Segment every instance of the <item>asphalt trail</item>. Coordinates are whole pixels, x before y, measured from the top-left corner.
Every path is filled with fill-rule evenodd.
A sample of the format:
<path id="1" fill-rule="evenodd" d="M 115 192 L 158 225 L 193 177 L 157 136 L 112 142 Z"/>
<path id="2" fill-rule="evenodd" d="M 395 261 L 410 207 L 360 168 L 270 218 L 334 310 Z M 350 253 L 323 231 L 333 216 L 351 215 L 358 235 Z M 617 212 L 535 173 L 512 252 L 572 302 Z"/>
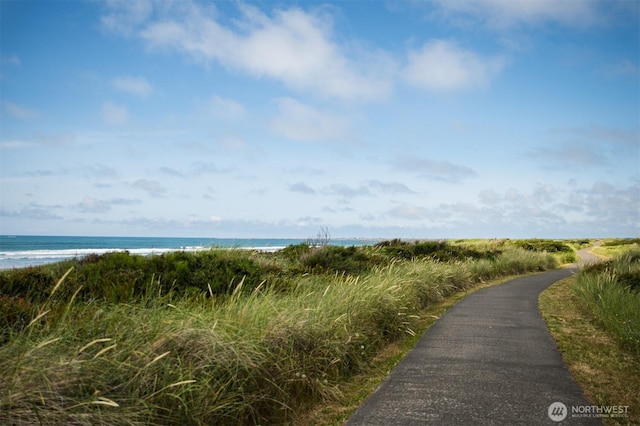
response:
<path id="1" fill-rule="evenodd" d="M 574 416 L 571 409 L 590 405 L 564 365 L 560 354 L 538 310 L 538 297 L 541 292 L 555 282 L 571 275 L 577 269 L 566 268 L 518 278 L 500 285 L 480 290 L 467 296 L 452 307 L 428 329 L 418 342 L 379 387 L 347 421 L 347 426 L 368 425 L 532 425 L 559 424 L 582 425 L 601 424 L 600 420 Z M 548 413 L 550 404 L 561 401 L 566 407 L 566 418 L 560 423 L 552 420 Z M 556 415 L 563 410 L 556 409 Z"/>

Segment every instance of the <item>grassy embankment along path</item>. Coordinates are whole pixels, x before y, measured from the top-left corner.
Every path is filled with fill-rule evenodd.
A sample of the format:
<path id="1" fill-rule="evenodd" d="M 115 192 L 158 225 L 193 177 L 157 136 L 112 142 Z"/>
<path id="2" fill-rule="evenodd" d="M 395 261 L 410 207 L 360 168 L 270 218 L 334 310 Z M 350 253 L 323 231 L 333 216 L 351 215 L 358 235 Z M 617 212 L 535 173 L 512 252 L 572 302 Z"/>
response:
<path id="1" fill-rule="evenodd" d="M 540 309 L 572 375 L 592 404 L 600 406 L 628 406 L 628 417 L 602 419 L 606 425 L 625 424 L 640 424 L 640 247 L 632 240 L 607 241 L 595 249 L 595 253 L 603 257 L 603 264 L 584 268 L 579 274 L 556 283 L 541 294 L 539 301 Z M 612 256 L 612 261 L 605 258 Z"/>
<path id="2" fill-rule="evenodd" d="M 407 243 L 392 241 L 373 247 L 354 248 L 293 246 L 274 254 L 214 250 L 200 253 L 176 253 L 146 258 L 123 253 L 100 256 L 39 268 L 0 273 L 1 330 L 0 341 L 0 369 L 4 385 L 0 390 L 0 423 L 154 424 L 266 424 L 291 422 L 317 404 L 343 400 L 344 383 L 370 370 L 371 362 L 407 335 L 417 335 L 427 311 L 454 294 L 502 276 L 556 268 L 557 258 L 538 248 L 559 248 L 562 244 L 542 242 Z"/>
<path id="3" fill-rule="evenodd" d="M 520 274 L 504 277 L 479 284 L 469 289 L 455 292 L 440 302 L 432 304 L 420 312 L 420 318 L 415 327 L 415 336 L 408 335 L 390 344 L 380 351 L 371 361 L 367 370 L 344 382 L 339 385 L 341 398 L 321 404 L 297 418 L 294 424 L 300 426 L 312 424 L 319 425 L 340 425 L 346 422 L 349 418 L 376 389 L 415 345 L 424 333 L 450 308 L 462 299 L 476 291 L 502 284 L 513 279 L 527 275 Z"/>

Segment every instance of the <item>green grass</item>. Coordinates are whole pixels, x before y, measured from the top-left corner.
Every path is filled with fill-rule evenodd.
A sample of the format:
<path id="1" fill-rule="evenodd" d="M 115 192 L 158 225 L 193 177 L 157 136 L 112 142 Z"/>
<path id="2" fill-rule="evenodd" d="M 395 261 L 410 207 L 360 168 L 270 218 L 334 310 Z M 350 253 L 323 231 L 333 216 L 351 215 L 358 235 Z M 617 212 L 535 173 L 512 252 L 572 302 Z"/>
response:
<path id="1" fill-rule="evenodd" d="M 631 250 L 640 250 L 640 239 L 607 239 L 603 240 L 599 246 L 594 248 L 593 251 L 594 253 L 603 257 L 608 258 L 619 256 Z"/>
<path id="2" fill-rule="evenodd" d="M 421 310 L 413 328 L 415 334 L 408 334 L 387 345 L 372 358 L 361 372 L 337 384 L 339 396 L 331 401 L 323 401 L 307 411 L 302 412 L 294 418 L 292 424 L 303 426 L 311 424 L 320 425 L 342 425 L 375 390 L 418 341 L 429 327 L 449 308 L 465 296 L 480 289 L 504 283 L 516 276 L 507 276 L 502 278 L 489 281 L 475 285 L 465 290 L 459 290 L 449 295 L 439 302 L 430 303 L 427 307 Z"/>
<path id="3" fill-rule="evenodd" d="M 612 252 L 622 255 L 585 268 L 577 275 L 559 282 L 543 292 L 540 297 L 540 309 L 572 375 L 579 384 L 592 404 L 606 406 L 629 406 L 628 417 L 603 420 L 606 425 L 627 424 L 640 424 L 640 352 L 638 342 L 640 330 L 640 253 L 629 244 L 614 246 Z"/>
<path id="4" fill-rule="evenodd" d="M 583 302 L 609 332 L 618 337 L 623 343 L 640 356 L 640 250 L 635 249 L 605 262 L 588 267 L 581 272 L 577 278 L 575 290 Z"/>
<path id="5" fill-rule="evenodd" d="M 4 383 L 0 390 L 0 423 L 55 424 L 261 424 L 292 422 L 299 414 L 323 401 L 339 400 L 341 383 L 366 371 L 380 352 L 421 326 L 423 310 L 447 299 L 450 295 L 496 277 L 557 267 L 557 259 L 548 253 L 508 247 L 495 255 L 474 258 L 466 252 L 445 262 L 434 257 L 432 252 L 407 258 L 387 255 L 381 247 L 339 250 L 324 248 L 299 248 L 272 255 L 242 252 L 166 256 L 163 260 L 114 255 L 0 275 L 5 333 L 0 341 L 0 369 Z M 322 266 L 307 263 L 310 253 L 321 253 Z M 20 280 L 35 277 L 42 286 L 37 289 Z M 363 272 L 354 274 L 340 268 L 355 265 Z M 212 287 L 219 274 L 230 283 Z M 180 262 L 195 265 L 181 272 Z M 173 275 L 173 283 L 163 280 Z M 149 265 L 162 265 L 154 271 Z"/>

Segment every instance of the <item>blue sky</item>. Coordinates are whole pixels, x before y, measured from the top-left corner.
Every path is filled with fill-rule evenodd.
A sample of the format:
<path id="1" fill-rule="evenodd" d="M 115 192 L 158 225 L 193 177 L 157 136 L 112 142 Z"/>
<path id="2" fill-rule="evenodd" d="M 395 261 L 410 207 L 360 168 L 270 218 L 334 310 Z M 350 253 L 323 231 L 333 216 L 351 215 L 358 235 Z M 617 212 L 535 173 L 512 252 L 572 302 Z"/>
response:
<path id="1" fill-rule="evenodd" d="M 0 136 L 0 234 L 182 236 L 231 237 L 312 237 L 323 226 L 335 237 L 432 238 L 508 238 L 637 237 L 640 231 L 640 1 L 557 1 L 537 0 L 288 2 L 104 1 L 1 1 Z"/>

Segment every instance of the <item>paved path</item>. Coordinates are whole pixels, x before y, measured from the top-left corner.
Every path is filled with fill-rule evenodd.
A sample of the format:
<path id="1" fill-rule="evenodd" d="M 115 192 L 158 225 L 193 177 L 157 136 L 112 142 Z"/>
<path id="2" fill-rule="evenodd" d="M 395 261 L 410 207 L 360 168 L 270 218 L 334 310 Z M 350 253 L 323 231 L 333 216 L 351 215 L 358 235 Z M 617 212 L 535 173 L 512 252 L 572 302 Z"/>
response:
<path id="1" fill-rule="evenodd" d="M 600 262 L 604 259 L 596 255 L 591 252 L 591 248 L 583 249 L 578 251 L 579 260 L 578 262 L 578 266 L 581 267 L 587 266 L 591 264 Z M 598 241 L 595 246 L 599 246 L 600 244 Z"/>
<path id="2" fill-rule="evenodd" d="M 538 310 L 538 295 L 551 284 L 574 273 L 576 268 L 566 268 L 519 278 L 500 285 L 480 290 L 467 296 L 452 307 L 431 326 L 415 346 L 347 422 L 346 426 L 367 425 L 494 425 L 601 424 L 599 420 L 572 417 L 572 407 L 590 405 L 564 365 L 560 354 Z M 553 422 L 548 414 L 548 407 L 555 402 L 562 402 L 567 407 L 568 415 L 562 423 Z"/>

